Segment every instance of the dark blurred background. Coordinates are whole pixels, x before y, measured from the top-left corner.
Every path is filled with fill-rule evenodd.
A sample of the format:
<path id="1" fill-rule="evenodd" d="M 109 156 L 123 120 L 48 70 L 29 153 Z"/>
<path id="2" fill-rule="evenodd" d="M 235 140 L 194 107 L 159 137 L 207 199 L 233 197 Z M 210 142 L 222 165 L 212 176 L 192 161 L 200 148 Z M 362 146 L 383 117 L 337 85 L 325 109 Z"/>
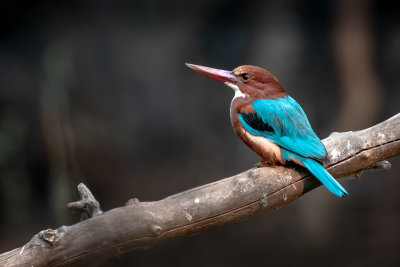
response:
<path id="1" fill-rule="evenodd" d="M 286 89 L 304 108 L 314 129 L 322 139 L 332 132 L 363 129 L 395 115 L 400 109 L 400 7 L 397 1 L 281 1 L 168 1 L 149 0 L 139 1 L 2 1 L 0 7 L 0 253 L 23 245 L 40 230 L 76 223 L 80 219 L 66 208 L 66 203 L 79 199 L 76 187 L 80 181 L 89 186 L 105 210 L 124 205 L 128 199 L 136 197 L 143 201 L 158 200 L 175 193 L 227 177 L 250 168 L 258 159 L 235 135 L 229 122 L 229 105 L 234 93 L 230 88 L 197 74 L 186 67 L 185 62 L 227 69 L 246 64 L 260 65 L 274 73 Z M 360 182 L 350 179 L 341 181 L 350 194 L 346 199 L 339 199 L 321 187 L 280 210 L 206 232 L 163 242 L 149 249 L 134 251 L 100 266 L 319 266 L 400 266 L 400 159 L 392 159 L 392 171 L 364 173 Z"/>

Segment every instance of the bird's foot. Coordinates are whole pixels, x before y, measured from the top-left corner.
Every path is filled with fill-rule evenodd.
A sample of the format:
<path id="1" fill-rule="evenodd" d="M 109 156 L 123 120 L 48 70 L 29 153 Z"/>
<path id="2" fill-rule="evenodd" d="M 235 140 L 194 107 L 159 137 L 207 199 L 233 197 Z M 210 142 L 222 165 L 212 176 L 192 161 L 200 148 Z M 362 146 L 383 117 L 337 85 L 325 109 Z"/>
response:
<path id="1" fill-rule="evenodd" d="M 265 161 L 262 161 L 257 163 L 254 165 L 255 168 L 268 167 L 274 166 L 270 163 Z"/>
<path id="2" fill-rule="evenodd" d="M 289 161 L 285 163 L 285 167 L 291 168 L 297 170 L 301 168 L 305 168 L 303 166 L 291 161 Z"/>

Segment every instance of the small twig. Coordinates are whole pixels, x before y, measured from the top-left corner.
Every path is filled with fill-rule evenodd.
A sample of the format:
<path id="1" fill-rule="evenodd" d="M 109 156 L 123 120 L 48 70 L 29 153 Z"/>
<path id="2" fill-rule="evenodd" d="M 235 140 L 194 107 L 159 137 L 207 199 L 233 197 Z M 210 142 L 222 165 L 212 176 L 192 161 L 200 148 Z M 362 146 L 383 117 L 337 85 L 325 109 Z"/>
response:
<path id="1" fill-rule="evenodd" d="M 389 161 L 385 160 L 379 162 L 377 162 L 370 167 L 369 169 L 380 170 L 390 170 L 391 168 L 391 163 Z"/>
<path id="2" fill-rule="evenodd" d="M 389 161 L 385 160 L 383 160 L 375 163 L 365 170 L 384 170 L 386 171 L 391 169 L 391 163 Z M 360 171 L 355 173 L 354 176 L 357 180 L 361 179 L 361 174 L 362 174 L 364 170 L 360 170 Z"/>
<path id="3" fill-rule="evenodd" d="M 67 204 L 68 207 L 74 210 L 81 212 L 81 220 L 83 220 L 100 215 L 103 213 L 102 211 L 99 203 L 95 198 L 89 189 L 82 183 L 81 182 L 78 186 L 78 190 L 81 198 L 81 200 Z"/>
<path id="4" fill-rule="evenodd" d="M 365 170 L 361 170 L 355 173 L 354 176 L 357 180 L 361 179 L 361 174 L 362 176 L 363 171 L 368 170 L 384 170 L 386 171 L 391 169 L 391 165 L 389 161 L 385 160 L 383 160 L 375 163 L 366 169 Z"/>

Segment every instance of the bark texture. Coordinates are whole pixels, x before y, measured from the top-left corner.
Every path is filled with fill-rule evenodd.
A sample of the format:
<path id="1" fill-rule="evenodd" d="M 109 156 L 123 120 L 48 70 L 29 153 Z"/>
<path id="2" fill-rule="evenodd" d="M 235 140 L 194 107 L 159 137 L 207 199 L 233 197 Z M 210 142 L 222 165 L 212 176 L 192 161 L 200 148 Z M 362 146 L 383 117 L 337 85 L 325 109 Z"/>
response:
<path id="1" fill-rule="evenodd" d="M 82 200 L 68 206 L 84 211 L 91 218 L 70 226 L 63 226 L 55 230 L 50 229 L 44 230 L 37 234 L 25 245 L 0 255 L 0 266 L 86 266 L 92 263 L 97 263 L 135 248 L 146 247 L 162 240 L 201 231 L 230 222 L 244 219 L 256 214 L 270 211 L 288 204 L 321 184 L 303 168 L 276 167 L 254 168 L 234 176 L 179 193 L 161 200 L 152 202 L 140 202 L 136 199 L 129 200 L 126 206 L 113 209 L 103 213 L 88 189 L 80 185 Z M 339 178 L 353 174 L 359 177 L 361 171 L 372 168 L 387 169 L 391 166 L 386 159 L 400 154 L 400 113 L 386 121 L 367 129 L 355 132 L 333 133 L 323 141 L 328 151 L 326 166 L 334 177 Z"/>

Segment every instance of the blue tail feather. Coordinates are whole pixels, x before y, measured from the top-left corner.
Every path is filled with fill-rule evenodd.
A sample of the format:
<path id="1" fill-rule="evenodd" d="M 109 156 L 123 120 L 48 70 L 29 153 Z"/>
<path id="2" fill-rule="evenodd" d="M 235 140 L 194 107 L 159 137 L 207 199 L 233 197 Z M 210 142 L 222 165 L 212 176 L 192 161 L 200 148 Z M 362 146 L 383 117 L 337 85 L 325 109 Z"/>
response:
<path id="1" fill-rule="evenodd" d="M 327 172 L 321 164 L 313 159 L 309 158 L 303 158 L 300 160 L 309 171 L 324 185 L 333 193 L 338 196 L 342 197 L 348 195 L 347 191 Z"/>

